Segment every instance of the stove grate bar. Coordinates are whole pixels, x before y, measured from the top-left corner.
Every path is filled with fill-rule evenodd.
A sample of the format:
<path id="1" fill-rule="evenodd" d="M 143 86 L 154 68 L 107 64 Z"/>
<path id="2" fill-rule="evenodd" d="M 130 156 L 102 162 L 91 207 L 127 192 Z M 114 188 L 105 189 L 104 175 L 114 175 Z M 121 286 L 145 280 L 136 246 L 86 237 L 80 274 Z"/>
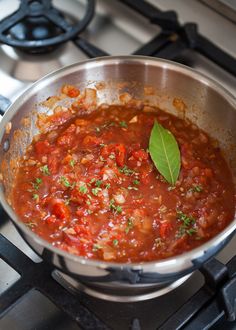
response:
<path id="1" fill-rule="evenodd" d="M 176 13 L 172 11 L 161 11 L 153 5 L 143 0 L 138 0 L 134 1 L 130 0 L 118 0 L 148 19 L 152 24 L 156 24 L 163 29 L 160 35 L 156 37 L 148 43 L 136 51 L 135 54 L 152 55 L 173 60 L 185 49 L 193 49 L 206 57 L 236 77 L 236 59 L 221 49 L 205 37 L 198 33 L 196 23 L 189 23 L 182 25 L 178 22 L 178 18 Z M 173 40 L 173 45 L 167 41 L 172 39 L 167 35 L 174 32 L 173 37 L 177 37 L 177 41 Z M 155 48 L 155 41 L 156 43 L 156 51 Z"/>
<path id="2" fill-rule="evenodd" d="M 149 42 L 138 49 L 132 54 L 137 55 L 151 56 L 155 54 L 158 50 L 160 50 L 168 44 L 171 40 L 170 41 L 171 35 L 168 33 L 163 33 L 163 32 L 161 33 L 155 37 L 150 41 Z"/>
<path id="3" fill-rule="evenodd" d="M 56 306 L 67 314 L 73 320 L 77 322 L 82 329 L 89 330 L 97 329 L 98 330 L 107 330 L 109 329 L 102 321 L 97 318 L 95 314 L 82 304 L 79 296 L 74 296 L 53 279 L 52 275 L 53 269 L 52 267 L 44 262 L 36 263 L 29 258 L 8 240 L 0 234 L 0 257 L 7 263 L 21 274 L 21 278 L 7 290 L 0 295 L 0 318 L 6 313 L 8 309 L 13 307 L 29 290 L 36 289 L 53 302 Z"/>
<path id="4" fill-rule="evenodd" d="M 25 271 L 27 271 L 31 270 L 31 269 L 34 264 L 34 262 L 29 258 L 21 251 L 14 245 L 2 235 L 0 233 L 0 257 L 10 266 L 15 270 L 22 276 L 23 275 Z"/>
<path id="5" fill-rule="evenodd" d="M 109 56 L 110 54 L 93 45 L 84 39 L 80 37 L 73 40 L 74 44 L 82 50 L 88 57 L 92 58 L 105 56 Z"/>
<path id="6" fill-rule="evenodd" d="M 199 35 L 198 38 L 196 48 L 197 51 L 210 59 L 227 71 L 233 75 L 236 76 L 236 58 L 235 58 L 228 54 L 211 42 L 208 39 L 201 35 Z"/>
<path id="7" fill-rule="evenodd" d="M 179 26 L 177 15 L 175 11 L 162 11 L 160 10 L 156 7 L 146 1 L 142 0 L 135 0 L 137 1 L 129 0 L 118 0 L 121 2 L 137 12 L 148 19 L 152 23 L 157 24 L 161 27 L 167 31 L 175 31 Z"/>
<path id="8" fill-rule="evenodd" d="M 212 294 L 205 286 L 202 288 L 191 297 L 186 304 L 185 304 L 174 314 L 162 325 L 157 329 L 160 330 L 166 330 L 173 329 L 177 330 L 181 329 L 198 313 L 199 309 L 203 308 L 211 298 Z"/>
<path id="9" fill-rule="evenodd" d="M 204 276 L 206 284 L 166 321 L 157 330 L 163 330 L 174 329 L 178 330 L 183 329 L 187 330 L 204 329 L 209 329 L 214 325 L 220 321 L 235 321 L 236 317 L 235 295 L 236 293 L 236 257 L 233 257 L 226 266 L 224 265 L 214 258 L 205 263 L 200 270 Z"/>
<path id="10" fill-rule="evenodd" d="M 175 60 L 187 47 L 185 43 L 181 40 L 177 40 L 177 41 L 166 46 L 166 47 L 155 53 L 154 54 L 155 57 L 157 57 L 170 60 Z"/>
<path id="11" fill-rule="evenodd" d="M 193 330 L 198 329 L 205 330 L 210 329 L 220 321 L 225 315 L 224 311 L 219 307 L 218 302 L 217 300 L 213 300 L 210 304 L 199 313 L 197 315 L 191 322 L 191 323 L 186 325 L 184 329 L 187 330 Z"/>
<path id="12" fill-rule="evenodd" d="M 31 286 L 26 284 L 24 280 L 20 279 L 15 283 L 7 290 L 0 295 L 0 319 L 6 314 L 9 309 L 13 308 L 15 304 L 17 304 L 22 297 L 31 289 Z"/>
<path id="13" fill-rule="evenodd" d="M 83 329 L 90 330 L 96 329 L 101 330 L 108 330 L 109 328 L 101 321 L 96 317 L 95 313 L 91 311 L 81 303 L 79 296 L 74 295 L 69 292 L 53 279 L 51 275 L 51 270 L 49 274 L 46 266 L 45 272 L 41 275 L 41 282 L 36 279 L 35 288 L 37 289 L 44 295 L 48 298 L 59 308 L 64 312 L 73 320 L 79 324 Z M 42 263 L 39 267 L 42 268 Z"/>

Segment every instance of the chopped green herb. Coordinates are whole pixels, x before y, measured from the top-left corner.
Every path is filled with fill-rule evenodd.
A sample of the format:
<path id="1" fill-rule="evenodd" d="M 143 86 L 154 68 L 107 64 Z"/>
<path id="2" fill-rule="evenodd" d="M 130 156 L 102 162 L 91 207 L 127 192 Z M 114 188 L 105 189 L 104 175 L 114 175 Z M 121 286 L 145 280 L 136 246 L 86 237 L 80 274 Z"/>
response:
<path id="1" fill-rule="evenodd" d="M 61 176 L 60 178 L 60 182 L 66 187 L 69 188 L 67 187 L 71 187 L 71 185 L 67 178 L 65 176 Z"/>
<path id="2" fill-rule="evenodd" d="M 84 194 L 86 194 L 88 190 L 86 186 L 84 185 L 83 185 L 79 187 L 79 192 L 80 192 Z"/>
<path id="3" fill-rule="evenodd" d="M 175 189 L 177 187 L 173 186 L 170 186 L 166 189 L 169 191 L 171 191 Z"/>
<path id="4" fill-rule="evenodd" d="M 202 192 L 203 190 L 203 188 L 201 186 L 197 185 L 189 189 L 190 192 Z"/>
<path id="5" fill-rule="evenodd" d="M 109 205 L 110 209 L 116 211 L 114 212 L 121 213 L 122 211 L 122 207 L 118 205 L 115 205 L 115 202 L 113 198 L 111 201 L 110 199 L 110 204 Z"/>
<path id="6" fill-rule="evenodd" d="M 104 147 L 105 145 L 106 144 L 102 143 L 101 142 L 100 147 Z"/>
<path id="7" fill-rule="evenodd" d="M 90 183 L 94 183 L 96 180 L 97 179 L 93 178 L 90 180 Z"/>
<path id="8" fill-rule="evenodd" d="M 191 236 L 197 232 L 198 231 L 194 228 L 189 228 L 191 229 L 186 230 L 186 233 L 190 236 Z"/>
<path id="9" fill-rule="evenodd" d="M 50 172 L 48 168 L 48 165 L 45 165 L 40 167 L 40 171 L 45 175 L 50 175 Z"/>
<path id="10" fill-rule="evenodd" d="M 119 241 L 116 239 L 113 240 L 113 245 L 116 246 L 119 244 Z"/>
<path id="11" fill-rule="evenodd" d="M 195 218 L 191 216 L 189 216 L 185 214 L 181 211 L 177 211 L 177 219 L 182 222 L 181 226 L 179 228 L 178 236 L 182 236 L 185 234 L 191 236 L 197 232 L 195 228 L 193 228 L 193 227 L 196 222 Z"/>
<path id="12" fill-rule="evenodd" d="M 105 188 L 108 189 L 111 187 L 111 184 L 109 183 L 105 185 Z"/>
<path id="13" fill-rule="evenodd" d="M 129 168 L 125 165 L 121 168 L 119 168 L 120 173 L 122 173 L 126 175 L 130 175 L 135 174 L 135 171 Z"/>
<path id="14" fill-rule="evenodd" d="M 116 208 L 116 211 L 119 213 L 123 212 L 122 211 L 122 207 L 118 205 Z"/>
<path id="15" fill-rule="evenodd" d="M 191 216 L 189 216 L 184 213 L 181 211 L 177 211 L 177 219 L 183 222 L 183 225 L 187 227 L 187 226 L 191 226 L 190 225 L 195 223 L 197 221 Z"/>
<path id="16" fill-rule="evenodd" d="M 102 249 L 102 247 L 98 244 L 94 244 L 93 247 L 93 252 L 95 252 L 100 249 Z"/>
<path id="17" fill-rule="evenodd" d="M 76 161 L 73 159 L 71 159 L 69 163 L 72 168 L 75 166 Z"/>
<path id="18" fill-rule="evenodd" d="M 95 183 L 95 185 L 96 187 L 100 187 L 102 184 L 102 180 L 97 180 Z"/>
<path id="19" fill-rule="evenodd" d="M 105 159 L 101 156 L 99 156 L 99 160 L 103 162 L 105 162 Z"/>
<path id="20" fill-rule="evenodd" d="M 125 233 L 128 234 L 129 232 L 133 227 L 133 223 L 132 218 L 129 218 L 127 222 L 127 225 L 125 229 Z"/>
<path id="21" fill-rule="evenodd" d="M 124 121 L 122 121 L 119 123 L 122 128 L 127 128 L 127 123 Z"/>
<path id="22" fill-rule="evenodd" d="M 95 187 L 97 188 L 94 188 L 91 190 L 93 195 L 96 196 L 98 195 L 99 191 L 101 191 L 101 188 Z"/>
<path id="23" fill-rule="evenodd" d="M 33 194 L 32 198 L 37 202 L 39 201 L 39 195 L 37 194 Z"/>
<path id="24" fill-rule="evenodd" d="M 41 182 L 42 184 L 42 179 L 41 178 L 37 178 L 34 180 L 36 181 L 31 183 L 34 189 L 37 190 L 39 189 Z"/>
<path id="25" fill-rule="evenodd" d="M 87 212 L 88 214 L 92 214 L 93 212 L 92 211 L 88 209 Z"/>
<path id="26" fill-rule="evenodd" d="M 180 226 L 178 229 L 178 233 L 177 231 L 176 236 L 177 238 L 181 237 L 186 234 L 186 228 L 184 226 Z"/>
<path id="27" fill-rule="evenodd" d="M 133 184 L 138 185 L 140 184 L 140 181 L 136 179 L 134 181 L 133 179 Z"/>
<path id="28" fill-rule="evenodd" d="M 87 205 L 91 205 L 91 204 L 90 200 L 87 200 L 86 203 Z"/>
<path id="29" fill-rule="evenodd" d="M 110 209 L 115 209 L 115 207 L 114 203 L 115 203 L 114 199 L 111 199 L 109 205 Z"/>

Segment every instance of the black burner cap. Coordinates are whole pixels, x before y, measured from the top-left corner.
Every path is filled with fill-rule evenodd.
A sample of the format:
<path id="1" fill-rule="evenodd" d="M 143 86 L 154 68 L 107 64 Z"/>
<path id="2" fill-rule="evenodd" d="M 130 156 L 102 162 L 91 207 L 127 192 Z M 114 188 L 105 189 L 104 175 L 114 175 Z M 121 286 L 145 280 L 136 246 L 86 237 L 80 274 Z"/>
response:
<path id="1" fill-rule="evenodd" d="M 82 32 L 92 19 L 94 12 L 95 0 L 87 0 L 87 4 L 86 11 L 83 17 L 75 22 L 69 19 L 52 5 L 52 0 L 21 0 L 19 9 L 11 15 L 7 17 L 0 22 L 0 42 L 17 48 L 29 53 L 44 53 L 53 50 L 62 44 L 77 37 L 79 33 Z"/>
<path id="2" fill-rule="evenodd" d="M 13 39 L 21 41 L 28 40 L 32 41 L 41 40 L 45 40 L 57 36 L 64 32 L 61 29 L 51 22 L 43 17 L 27 17 L 25 20 L 17 24 L 10 29 L 8 33 Z M 36 50 L 35 48 L 24 50 L 30 53 L 44 53 L 49 51 L 55 49 L 55 45 L 53 48 L 47 47 L 43 47 Z"/>

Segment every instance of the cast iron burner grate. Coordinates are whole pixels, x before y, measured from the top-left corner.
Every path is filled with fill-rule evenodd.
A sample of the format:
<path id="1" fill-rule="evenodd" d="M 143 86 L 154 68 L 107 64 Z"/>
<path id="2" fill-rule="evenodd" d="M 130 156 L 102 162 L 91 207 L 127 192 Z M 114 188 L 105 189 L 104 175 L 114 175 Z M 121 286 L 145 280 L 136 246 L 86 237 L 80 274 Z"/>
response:
<path id="1" fill-rule="evenodd" d="M 38 53 L 49 52 L 59 45 L 74 39 L 77 35 L 83 31 L 90 22 L 94 14 L 95 0 L 87 0 L 87 8 L 84 17 L 75 24 L 71 24 L 60 11 L 53 7 L 52 0 L 21 0 L 20 6 L 18 10 L 9 16 L 3 19 L 0 24 L 0 42 L 31 53 Z"/>
<path id="2" fill-rule="evenodd" d="M 61 286 L 52 276 L 53 268 L 44 262 L 35 263 L 9 241 L 0 234 L 0 257 L 4 261 L 11 267 L 20 274 L 21 278 L 8 289 L 0 295 L 0 319 L 28 292 L 34 289 L 39 291 L 49 299 L 59 308 L 64 312 L 83 329 L 111 329 L 84 305 L 85 300 L 79 295 L 74 295 Z M 181 329 L 208 329 L 214 325 L 226 320 L 230 322 L 236 320 L 236 256 L 230 260 L 226 266 L 215 259 L 209 260 L 200 270 L 205 279 L 205 285 L 197 292 L 175 313 L 160 326 L 155 326 L 158 330 Z M 141 329 L 139 319 L 135 318 L 130 325 L 130 329 L 135 330 Z M 158 310 L 158 299 L 156 300 L 156 313 Z"/>
<path id="3" fill-rule="evenodd" d="M 4 313 L 30 290 L 35 289 L 39 291 L 48 298 L 63 311 L 65 312 L 84 329 L 93 329 L 104 330 L 109 328 L 96 317 L 94 313 L 90 312 L 80 301 L 77 297 L 71 294 L 54 280 L 51 275 L 53 270 L 50 266 L 43 262 L 35 263 L 0 234 L 0 257 L 10 266 L 21 275 L 21 278 L 11 287 L 0 295 L 0 319 L 4 314 Z"/>
<path id="4" fill-rule="evenodd" d="M 43 52 L 52 50 L 57 46 L 70 40 L 89 57 L 96 57 L 109 55 L 109 54 L 88 42 L 79 35 L 87 26 L 91 20 L 94 14 L 95 0 L 87 0 L 87 10 L 84 17 L 77 23 L 73 26 L 65 19 L 64 14 L 53 7 L 51 0 L 21 0 L 20 9 L 0 22 L 0 42 L 33 53 Z M 162 11 L 146 1 L 142 0 L 112 0 L 118 1 L 126 5 L 146 18 L 152 24 L 158 25 L 162 29 L 160 33 L 149 42 L 138 49 L 133 53 L 135 54 L 151 56 L 174 60 L 187 49 L 193 49 L 211 60 L 230 73 L 236 76 L 236 59 L 225 52 L 205 37 L 198 33 L 197 23 L 188 23 L 182 26 L 179 22 L 176 12 L 172 11 Z M 24 35 L 26 39 L 19 38 L 19 29 L 27 28 L 27 19 L 29 26 L 37 27 L 37 23 L 42 25 L 41 38 L 37 41 L 38 37 L 32 32 L 26 31 Z M 45 32 L 45 19 L 48 23 L 47 32 Z"/>
<path id="5" fill-rule="evenodd" d="M 88 0 L 87 12 L 82 20 L 73 26 L 68 23 L 63 14 L 53 7 L 51 1 L 45 0 L 38 1 L 26 0 L 21 0 L 20 10 L 0 22 L 0 42 L 33 53 L 50 51 L 59 45 L 70 40 L 89 57 L 105 56 L 109 54 L 90 43 L 78 35 L 86 28 L 93 16 L 95 0 Z M 87 299 L 83 299 L 81 295 L 76 296 L 70 293 L 52 278 L 53 268 L 44 262 L 35 263 L 0 234 L 0 257 L 4 261 L 21 275 L 20 279 L 7 290 L 0 295 L 0 318 L 4 316 L 25 294 L 31 290 L 36 289 L 48 298 L 71 318 L 77 322 L 82 329 L 110 329 L 99 317 L 86 306 Z M 157 325 L 156 328 L 163 330 L 176 329 L 208 329 L 214 325 L 224 321 L 234 321 L 236 316 L 236 256 L 225 266 L 215 259 L 211 259 L 202 267 L 201 271 L 205 278 L 205 285 L 196 293 L 175 313 L 170 316 L 161 326 Z M 151 23 L 159 26 L 163 29 L 157 36 L 137 50 L 135 54 L 166 58 L 175 61 L 185 49 L 192 49 L 202 54 L 236 77 L 236 60 L 203 36 L 198 33 L 197 25 L 193 23 L 182 25 L 178 22 L 177 14 L 172 11 L 163 12 L 144 0 L 116 0 L 128 6 L 146 18 Z M 42 27 L 41 31 L 29 34 L 26 30 L 23 41 L 19 36 L 17 27 L 25 30 L 26 26 L 22 22 L 25 18 L 29 19 L 30 26 L 37 27 L 37 22 Z M 4 112 L 10 104 L 8 99 L 0 96 L 0 109 Z M 134 318 L 130 326 L 132 330 L 142 329 L 138 318 Z M 158 299 L 155 299 L 156 313 L 158 310 Z M 49 25 L 46 24 L 45 17 L 50 21 Z M 1 218 L 6 219 L 5 215 L 1 213 Z M 221 328 L 229 327 L 225 323 Z"/>

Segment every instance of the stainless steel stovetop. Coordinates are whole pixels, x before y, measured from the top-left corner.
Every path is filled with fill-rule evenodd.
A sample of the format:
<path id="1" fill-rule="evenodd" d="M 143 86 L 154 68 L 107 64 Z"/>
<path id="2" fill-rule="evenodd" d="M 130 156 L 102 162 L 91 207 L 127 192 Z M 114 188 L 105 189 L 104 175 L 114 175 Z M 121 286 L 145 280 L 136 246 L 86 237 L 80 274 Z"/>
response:
<path id="1" fill-rule="evenodd" d="M 117 1 L 97 0 L 96 16 L 83 34 L 84 38 L 111 54 L 130 54 L 154 37 L 158 32 L 158 27 L 150 24 L 143 17 Z M 67 43 L 49 54 L 31 55 L 16 50 L 6 45 L 0 45 L 0 94 L 10 98 L 12 102 L 28 86 L 44 75 L 63 66 L 85 59 L 86 55 L 71 42 Z M 199 289 L 203 282 L 201 275 L 197 270 L 183 285 L 167 295 L 150 301 L 123 305 L 119 303 L 108 303 L 81 295 L 87 306 L 105 321 L 113 329 L 129 329 L 131 320 L 138 317 L 144 330 L 154 329 L 163 322 L 167 316 L 176 310 L 195 292 Z M 200 32 L 234 57 L 236 56 L 236 25 L 197 0 L 151 0 L 150 2 L 163 10 L 176 10 L 181 22 L 197 22 Z M 38 329 L 66 329 L 70 330 L 79 328 L 77 324 L 73 322 L 37 291 L 33 291 L 22 299 L 21 303 L 11 309 L 0 321 L 0 329 L 23 330 Z M 192 50 L 184 52 L 179 60 L 183 63 L 191 63 L 192 67 L 206 74 L 219 82 L 236 96 L 236 78 L 222 69 L 212 62 Z M 24 242 L 9 220 L 0 224 L 0 232 L 31 258 L 36 261 L 40 260 L 35 254 Z M 4 291 L 19 278 L 19 274 L 14 271 L 4 262 L 0 259 L 0 293 Z M 67 1 L 59 0 L 54 2 L 57 7 L 62 9 L 70 15 L 72 19 L 83 14 L 85 1 L 71 0 Z M 236 252 L 236 236 L 216 258 L 226 263 Z M 0 20 L 18 7 L 19 1 L 13 1 L 0 0 Z"/>

